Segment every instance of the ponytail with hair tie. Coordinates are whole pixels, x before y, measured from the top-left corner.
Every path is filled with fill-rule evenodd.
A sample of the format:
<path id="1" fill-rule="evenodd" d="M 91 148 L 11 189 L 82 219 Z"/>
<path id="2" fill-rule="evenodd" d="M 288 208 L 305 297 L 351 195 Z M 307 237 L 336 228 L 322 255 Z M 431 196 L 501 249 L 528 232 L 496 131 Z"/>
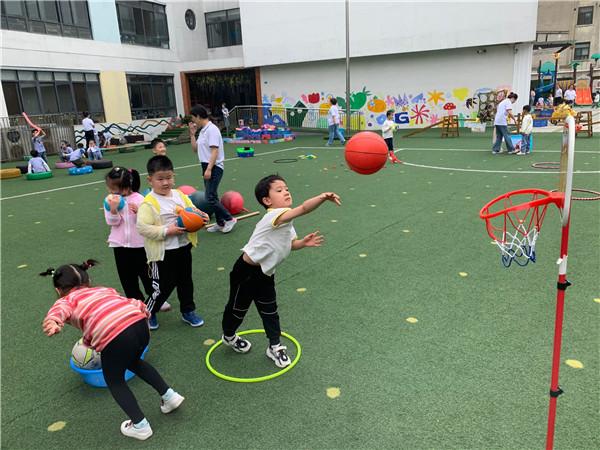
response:
<path id="1" fill-rule="evenodd" d="M 46 271 L 39 273 L 39 276 L 47 276 L 51 275 L 53 276 L 55 272 L 55 269 L 53 268 L 47 268 Z"/>
<path id="2" fill-rule="evenodd" d="M 90 268 L 96 265 L 98 265 L 98 261 L 91 259 L 89 259 L 85 261 L 79 266 L 85 271 L 86 271 Z"/>

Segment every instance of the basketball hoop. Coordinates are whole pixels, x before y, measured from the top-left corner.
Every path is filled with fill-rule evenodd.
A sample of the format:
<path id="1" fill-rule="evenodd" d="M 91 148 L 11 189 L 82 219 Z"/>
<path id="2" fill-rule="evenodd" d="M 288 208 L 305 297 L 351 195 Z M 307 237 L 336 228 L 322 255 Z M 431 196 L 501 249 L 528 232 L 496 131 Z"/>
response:
<path id="1" fill-rule="evenodd" d="M 492 200 L 483 207 L 480 212 L 480 218 L 486 221 L 486 226 L 488 234 L 500 250 L 502 262 L 505 267 L 509 267 L 514 260 L 519 266 L 524 266 L 530 262 L 535 262 L 535 245 L 549 204 L 554 203 L 561 209 L 563 203 L 564 195 L 559 192 L 551 192 L 539 189 L 523 189 L 506 193 Z"/>
<path id="2" fill-rule="evenodd" d="M 522 266 L 527 265 L 529 261 L 535 262 L 535 245 L 549 205 L 554 203 L 560 210 L 562 230 L 561 235 L 560 255 L 557 261 L 558 269 L 555 328 L 550 385 L 550 395 L 546 444 L 546 450 L 553 449 L 555 427 L 557 398 L 564 392 L 558 384 L 564 308 L 565 291 L 572 284 L 566 279 L 567 270 L 569 233 L 572 192 L 576 125 L 573 117 L 569 116 L 565 118 L 562 140 L 558 190 L 554 191 L 538 189 L 522 189 L 506 193 L 487 203 L 480 211 L 480 217 L 486 221 L 487 232 L 501 251 L 502 262 L 507 268 L 513 261 Z"/>

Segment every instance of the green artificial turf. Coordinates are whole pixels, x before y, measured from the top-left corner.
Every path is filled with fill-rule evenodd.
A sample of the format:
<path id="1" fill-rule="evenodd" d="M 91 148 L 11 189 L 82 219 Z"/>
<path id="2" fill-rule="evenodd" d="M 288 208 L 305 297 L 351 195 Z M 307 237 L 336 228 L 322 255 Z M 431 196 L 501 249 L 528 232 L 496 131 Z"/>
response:
<path id="1" fill-rule="evenodd" d="M 158 396 L 138 378 L 129 382 L 156 434 L 144 444 L 120 436 L 119 425 L 125 418 L 107 390 L 89 387 L 67 366 L 71 348 L 79 335 L 71 326 L 51 339 L 42 334 L 40 323 L 55 297 L 50 280 L 36 275 L 48 267 L 95 257 L 103 263 L 90 271 L 94 284 L 120 287 L 101 209 L 105 193 L 103 169 L 77 178 L 57 169 L 53 179 L 34 181 L 19 179 L 1 181 L 2 324 L 2 449 L 118 448 L 301 449 L 383 448 L 436 449 L 542 448 L 545 441 L 560 231 L 558 212 L 549 211 L 537 245 L 537 263 L 505 269 L 478 216 L 479 208 L 500 193 L 524 187 L 554 188 L 558 182 L 556 173 L 531 169 L 531 162 L 559 160 L 560 134 L 535 134 L 535 150 L 530 157 L 491 155 L 491 136 L 463 133 L 459 139 L 440 139 L 438 130 L 410 138 L 396 137 L 397 156 L 408 164 L 387 166 L 372 176 L 361 176 L 346 169 L 342 147 L 325 148 L 322 136 L 302 136 L 290 143 L 255 146 L 255 158 L 235 158 L 235 145 L 226 145 L 226 164 L 221 189 L 242 192 L 248 209 L 260 210 L 253 196 L 254 184 L 265 174 L 278 173 L 285 177 L 296 204 L 323 191 L 334 191 L 342 197 L 342 207 L 328 203 L 294 223 L 300 237 L 318 229 L 326 238 L 325 246 L 294 252 L 277 270 L 276 281 L 282 328 L 300 341 L 303 353 L 298 365 L 282 377 L 258 384 L 239 384 L 222 381 L 208 372 L 203 361 L 211 341 L 220 339 L 221 314 L 228 297 L 228 274 L 259 217 L 241 220 L 230 235 L 201 233 L 193 265 L 196 307 L 207 323 L 197 330 L 181 322 L 175 296 L 170 298 L 174 311 L 159 314 L 160 329 L 152 333 L 148 359 L 186 400 L 181 409 L 167 416 L 160 414 Z M 572 212 L 568 273 L 573 285 L 566 293 L 560 384 L 566 392 L 558 400 L 555 448 L 567 449 L 599 448 L 599 302 L 600 202 L 575 202 Z M 221 346 L 213 354 L 214 366 L 233 376 L 261 376 L 275 371 L 265 354 L 265 336 L 254 335 L 252 352 L 240 356 Z M 578 138 L 575 169 L 596 172 L 575 174 L 574 187 L 600 190 L 600 139 Z M 197 160 L 189 145 L 169 146 L 168 154 L 176 166 L 177 185 L 202 185 Z M 132 153 L 106 155 L 116 163 L 144 171 L 149 149 Z M 254 307 L 249 313 L 242 329 L 262 328 Z M 285 164 L 273 163 L 278 158 L 294 158 L 311 153 L 318 157 Z M 49 432 L 46 427 L 60 420 L 67 423 L 61 431 Z M 567 358 L 582 361 L 582 370 L 563 364 Z M 328 388 L 339 388 L 340 396 L 332 399 L 326 395 Z"/>

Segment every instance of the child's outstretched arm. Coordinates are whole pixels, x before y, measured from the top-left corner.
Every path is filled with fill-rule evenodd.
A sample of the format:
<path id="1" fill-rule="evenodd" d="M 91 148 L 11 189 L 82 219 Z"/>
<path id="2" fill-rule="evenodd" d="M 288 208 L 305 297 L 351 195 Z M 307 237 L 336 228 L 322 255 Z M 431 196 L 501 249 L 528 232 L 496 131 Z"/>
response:
<path id="1" fill-rule="evenodd" d="M 319 234 L 319 230 L 309 234 L 302 239 L 295 239 L 292 243 L 292 250 L 298 250 L 307 247 L 320 247 L 324 241 L 324 237 Z"/>
<path id="2" fill-rule="evenodd" d="M 65 323 L 71 316 L 74 307 L 65 299 L 62 298 L 57 300 L 46 316 L 42 324 L 43 330 L 47 336 L 51 336 L 61 331 Z"/>
<path id="3" fill-rule="evenodd" d="M 310 213 L 326 201 L 330 201 L 338 205 L 341 205 L 341 201 L 339 196 L 333 192 L 326 192 L 307 200 L 306 200 L 299 206 L 289 210 L 278 216 L 274 222 L 275 226 L 292 221 L 295 218 Z"/>

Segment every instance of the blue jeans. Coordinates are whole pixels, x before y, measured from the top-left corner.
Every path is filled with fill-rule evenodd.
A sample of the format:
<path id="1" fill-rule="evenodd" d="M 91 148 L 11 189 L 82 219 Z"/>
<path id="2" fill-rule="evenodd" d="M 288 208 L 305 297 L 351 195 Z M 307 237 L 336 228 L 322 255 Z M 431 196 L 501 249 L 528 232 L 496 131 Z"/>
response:
<path id="1" fill-rule="evenodd" d="M 529 153 L 530 151 L 530 134 L 522 134 L 522 139 L 521 152 L 524 153 Z"/>
<path id="2" fill-rule="evenodd" d="M 219 199 L 217 191 L 218 187 L 223 175 L 223 169 L 217 166 L 213 166 L 211 173 L 211 178 L 208 180 L 204 179 L 205 193 L 205 198 L 215 213 L 216 221 L 219 226 L 223 226 L 225 221 L 232 220 L 232 216 L 222 204 Z M 202 163 L 202 173 L 204 173 L 209 163 Z"/>
<path id="3" fill-rule="evenodd" d="M 495 125 L 496 135 L 496 140 L 493 146 L 492 151 L 497 154 L 500 150 L 503 138 L 506 144 L 506 145 L 509 152 L 514 152 L 514 148 L 508 131 L 508 127 L 505 125 Z"/>
<path id="4" fill-rule="evenodd" d="M 343 145 L 345 141 L 345 140 L 339 129 L 339 124 L 332 124 L 334 125 L 329 125 L 329 138 L 327 144 L 328 145 L 332 145 L 334 139 L 336 135 Z"/>

